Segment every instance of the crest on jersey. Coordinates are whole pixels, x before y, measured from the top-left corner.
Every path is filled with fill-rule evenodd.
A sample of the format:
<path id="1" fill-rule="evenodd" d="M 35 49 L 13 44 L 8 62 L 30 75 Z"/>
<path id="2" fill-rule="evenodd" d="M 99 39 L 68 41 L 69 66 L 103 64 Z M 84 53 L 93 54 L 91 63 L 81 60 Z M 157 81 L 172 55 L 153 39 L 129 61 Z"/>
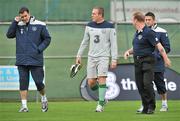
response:
<path id="1" fill-rule="evenodd" d="M 158 38 L 155 38 L 156 41 L 159 41 Z"/>
<path id="2" fill-rule="evenodd" d="M 34 26 L 33 28 L 32 26 L 32 31 L 36 31 L 37 29 L 38 28 Z"/>
<path id="3" fill-rule="evenodd" d="M 138 39 L 141 40 L 142 39 L 142 35 L 138 35 Z"/>
<path id="4" fill-rule="evenodd" d="M 23 30 L 25 29 L 20 29 L 20 33 L 23 34 Z"/>

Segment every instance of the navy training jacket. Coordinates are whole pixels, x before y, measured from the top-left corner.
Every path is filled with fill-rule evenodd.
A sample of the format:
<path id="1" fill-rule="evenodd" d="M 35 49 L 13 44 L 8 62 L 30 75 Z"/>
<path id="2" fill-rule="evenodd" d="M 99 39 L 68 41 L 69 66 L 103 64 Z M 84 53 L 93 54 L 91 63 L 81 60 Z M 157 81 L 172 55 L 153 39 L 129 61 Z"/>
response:
<path id="1" fill-rule="evenodd" d="M 47 29 L 45 23 L 37 20 L 36 21 L 34 17 L 31 17 L 30 20 L 29 24 L 26 24 L 21 21 L 19 22 L 13 21 L 8 30 L 6 36 L 9 38 L 16 38 L 16 65 L 26 65 L 39 66 L 43 66 L 44 62 L 43 61 L 43 52 L 48 46 L 50 44 L 51 38 Z"/>

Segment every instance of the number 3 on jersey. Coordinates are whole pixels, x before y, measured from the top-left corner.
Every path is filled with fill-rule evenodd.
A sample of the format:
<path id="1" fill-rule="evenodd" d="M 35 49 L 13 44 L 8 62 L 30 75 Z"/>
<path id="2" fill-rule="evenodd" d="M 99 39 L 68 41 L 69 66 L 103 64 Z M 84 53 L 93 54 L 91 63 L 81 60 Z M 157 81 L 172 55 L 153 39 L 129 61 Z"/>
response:
<path id="1" fill-rule="evenodd" d="M 96 35 L 94 36 L 95 40 L 94 38 L 94 43 L 99 43 L 100 42 L 99 35 Z"/>

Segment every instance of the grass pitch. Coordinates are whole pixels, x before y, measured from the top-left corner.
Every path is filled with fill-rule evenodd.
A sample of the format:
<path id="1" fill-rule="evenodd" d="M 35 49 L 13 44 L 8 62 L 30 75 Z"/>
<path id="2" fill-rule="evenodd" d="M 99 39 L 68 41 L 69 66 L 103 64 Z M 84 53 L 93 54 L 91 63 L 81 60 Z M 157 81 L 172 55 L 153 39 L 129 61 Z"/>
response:
<path id="1" fill-rule="evenodd" d="M 161 112 L 159 111 L 161 103 L 159 100 L 157 103 L 157 107 L 155 112 L 156 113 L 152 115 L 142 114 L 136 114 L 136 110 L 139 106 L 140 105 L 140 101 L 111 101 L 106 105 L 105 110 L 104 112 L 100 113 L 98 113 L 94 112 L 96 106 L 96 102 L 92 101 L 92 102 L 83 101 L 79 101 L 77 102 L 49 102 L 49 108 L 48 112 L 45 113 L 41 112 L 40 108 L 41 104 L 32 102 L 28 103 L 29 112 L 27 113 L 19 113 L 18 111 L 20 107 L 20 103 L 18 102 L 13 103 L 11 102 L 5 103 L 7 102 L 1 102 L 0 105 L 0 121 L 179 121 L 180 117 L 180 101 L 168 101 L 169 108 L 169 112 Z"/>

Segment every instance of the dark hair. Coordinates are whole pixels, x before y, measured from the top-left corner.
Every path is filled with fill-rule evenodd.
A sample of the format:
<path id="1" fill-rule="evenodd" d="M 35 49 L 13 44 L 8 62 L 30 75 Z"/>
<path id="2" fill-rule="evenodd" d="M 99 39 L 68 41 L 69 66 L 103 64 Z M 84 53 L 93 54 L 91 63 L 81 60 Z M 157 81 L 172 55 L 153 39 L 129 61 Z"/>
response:
<path id="1" fill-rule="evenodd" d="M 19 14 L 21 14 L 25 12 L 25 10 L 28 14 L 29 13 L 29 9 L 28 8 L 23 6 L 23 8 L 22 6 L 19 10 Z"/>
<path id="2" fill-rule="evenodd" d="M 135 19 L 140 22 L 144 22 L 145 21 L 145 17 L 143 13 L 139 12 L 135 12 L 133 15 L 134 19 Z"/>
<path id="3" fill-rule="evenodd" d="M 101 16 L 104 17 L 104 8 L 96 6 L 97 7 L 92 8 L 94 9 L 98 9 L 98 14 L 99 14 L 103 15 Z"/>
<path id="4" fill-rule="evenodd" d="M 146 16 L 150 16 L 154 19 L 152 20 L 155 20 L 155 14 L 151 12 L 148 12 L 144 15 Z"/>

